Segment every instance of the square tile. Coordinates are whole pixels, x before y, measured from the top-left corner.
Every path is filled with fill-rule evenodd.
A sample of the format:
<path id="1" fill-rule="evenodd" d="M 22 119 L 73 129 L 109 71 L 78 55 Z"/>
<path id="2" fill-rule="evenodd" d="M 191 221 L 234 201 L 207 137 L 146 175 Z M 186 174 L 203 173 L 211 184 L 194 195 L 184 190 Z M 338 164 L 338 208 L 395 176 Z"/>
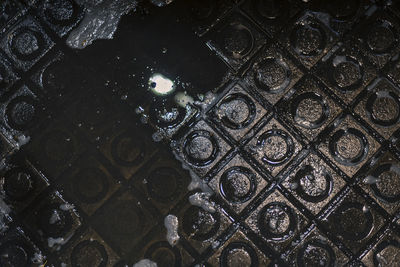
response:
<path id="1" fill-rule="evenodd" d="M 282 185 L 298 200 L 315 215 L 319 213 L 336 195 L 345 184 L 345 181 L 331 168 L 314 152 L 311 152 L 290 174 L 283 182 Z"/>
<path id="2" fill-rule="evenodd" d="M 36 20 L 28 16 L 15 25 L 12 29 L 10 29 L 0 42 L 2 48 L 5 52 L 13 61 L 15 66 L 19 69 L 26 71 L 34 65 L 55 43 L 50 39 Z"/>
<path id="3" fill-rule="evenodd" d="M 339 248 L 324 235 L 319 232 L 317 228 L 313 226 L 312 230 L 304 235 L 302 238 L 297 241 L 295 247 L 288 256 L 288 264 L 291 266 L 345 266 L 349 259 L 344 254 Z"/>
<path id="4" fill-rule="evenodd" d="M 291 133 L 276 120 L 273 117 L 247 144 L 245 148 L 246 152 L 250 153 L 254 159 L 274 177 L 282 170 L 286 167 L 286 166 L 297 154 L 302 148 L 302 146 Z"/>
<path id="5" fill-rule="evenodd" d="M 142 125 L 134 124 L 129 120 L 121 118 L 119 122 L 105 130 L 99 141 L 100 145 L 99 149 L 104 156 L 115 166 L 124 178 L 128 180 L 145 164 L 149 161 L 152 156 L 158 152 L 158 148 L 150 136 L 145 136 L 141 130 Z"/>
<path id="6" fill-rule="evenodd" d="M 283 31 L 280 37 L 281 41 L 291 54 L 297 58 L 305 67 L 309 69 L 330 50 L 339 37 L 315 16 L 311 12 L 307 12 L 300 15 L 296 22 L 290 25 L 285 29 Z"/>
<path id="7" fill-rule="evenodd" d="M 36 198 L 43 190 L 49 186 L 49 182 L 42 172 L 32 165 L 30 161 L 26 159 L 21 160 L 17 160 L 11 161 L 9 165 L 3 170 L 3 173 L 0 179 L 0 186 L 1 190 L 5 195 L 5 202 L 12 205 L 12 212 L 21 215 L 30 204 L 34 203 Z"/>
<path id="8" fill-rule="evenodd" d="M 246 80 L 252 88 L 256 89 L 259 94 L 261 94 L 265 101 L 273 105 L 277 103 L 294 85 L 303 75 L 302 71 L 298 69 L 294 63 L 289 59 L 285 52 L 280 49 L 275 45 L 271 45 L 266 48 L 263 48 L 260 54 L 255 57 L 255 61 L 252 67 L 245 77 Z"/>
<path id="9" fill-rule="evenodd" d="M 388 230 L 385 234 L 384 237 L 377 242 L 372 249 L 368 251 L 368 252 L 362 259 L 363 264 L 367 267 L 381 266 L 384 267 L 394 266 L 398 265 L 399 261 L 400 253 L 400 239 L 398 235 L 393 231 Z"/>
<path id="10" fill-rule="evenodd" d="M 201 120 L 191 127 L 189 132 L 178 142 L 173 142 L 172 145 L 175 151 L 191 169 L 199 175 L 203 176 L 232 148 L 208 125 L 205 121 Z"/>
<path id="11" fill-rule="evenodd" d="M 0 235 L 0 261 L 2 265 L 7 266 L 39 266 L 39 264 L 43 264 L 45 260 L 44 256 L 45 257 L 39 249 L 26 234 L 23 229 L 19 227 L 16 227 L 9 230 L 4 234 Z M 18 257 L 18 255 L 23 255 L 22 257 Z M 9 254 L 12 257 L 8 257 Z"/>
<path id="12" fill-rule="evenodd" d="M 259 207 L 249 215 L 245 222 L 251 229 L 253 231 L 263 239 L 269 247 L 278 252 L 282 252 L 296 238 L 306 225 L 308 221 L 295 206 L 292 205 L 289 200 L 284 197 L 279 191 L 275 190 L 267 197 L 265 199 Z"/>
<path id="13" fill-rule="evenodd" d="M 194 261 L 193 257 L 189 254 L 185 248 L 188 248 L 182 244 L 181 236 L 176 245 L 172 246 L 168 243 L 166 239 L 167 231 L 165 227 L 155 226 L 151 232 L 148 236 L 146 236 L 149 241 L 142 245 L 140 244 L 130 252 L 128 257 L 131 262 L 138 262 L 143 259 L 149 259 L 157 264 L 157 266 L 190 266 Z"/>
<path id="14" fill-rule="evenodd" d="M 268 111 L 263 108 L 252 96 L 247 93 L 242 84 L 233 84 L 228 87 L 231 87 L 224 97 L 215 105 L 209 113 L 208 116 L 216 125 L 223 128 L 231 137 L 237 141 L 241 140 L 246 134 Z"/>
<path id="15" fill-rule="evenodd" d="M 385 152 L 374 164 L 368 171 L 366 174 L 361 176 L 360 185 L 379 205 L 385 209 L 388 213 L 393 214 L 399 209 L 400 205 L 400 161 L 393 154 L 389 152 Z"/>
<path id="16" fill-rule="evenodd" d="M 64 112 L 66 117 L 77 127 L 84 132 L 87 137 L 92 141 L 96 141 L 101 135 L 110 124 L 105 122 L 112 122 L 113 117 L 116 121 L 118 117 L 115 105 L 113 105 L 112 100 L 98 93 L 88 92 L 82 96 L 74 99 L 74 103 L 68 106 Z"/>
<path id="17" fill-rule="evenodd" d="M 127 191 L 116 194 L 94 214 L 92 218 L 92 225 L 96 231 L 112 248 L 115 252 L 122 256 L 123 256 L 132 250 L 134 246 L 138 244 L 154 223 L 154 218 L 147 212 L 146 204 L 138 200 L 133 194 Z"/>
<path id="18" fill-rule="evenodd" d="M 44 115 L 37 97 L 25 84 L 12 95 L 4 102 L 0 104 L 0 115 L 1 113 L 0 123 L 5 129 L 8 134 L 18 140 L 18 137 L 31 132 L 41 124 L 43 119 Z"/>
<path id="19" fill-rule="evenodd" d="M 110 197 L 120 186 L 117 180 L 113 178 L 109 170 L 98 160 L 91 155 L 84 154 L 77 160 L 67 172 L 62 175 L 62 187 L 66 196 L 74 199 L 77 204 L 86 214 L 91 215 L 104 203 L 110 198 Z"/>
<path id="20" fill-rule="evenodd" d="M 131 179 L 133 184 L 144 196 L 148 200 L 155 206 L 162 215 L 166 215 L 178 202 L 182 200 L 187 193 L 187 188 L 191 180 L 189 172 L 183 169 L 181 163 L 177 161 L 173 154 L 161 150 L 154 157 L 149 160 L 147 164 L 144 164 L 141 168 Z"/>
<path id="21" fill-rule="evenodd" d="M 241 8 L 264 29 L 270 36 L 274 36 L 289 22 L 292 17 L 300 11 L 297 1 L 285 0 L 275 0 L 271 1 L 257 0 L 246 0 L 241 6 Z"/>
<path id="22" fill-rule="evenodd" d="M 237 155 L 232 159 L 215 175 L 211 179 L 208 184 L 214 192 L 226 202 L 236 213 L 240 213 L 259 193 L 267 184 L 267 182 L 239 155 Z"/>
<path id="23" fill-rule="evenodd" d="M 354 37 L 358 38 L 362 40 L 362 51 L 366 56 L 377 68 L 381 68 L 394 56 L 400 52 L 399 40 L 400 36 L 400 26 L 399 19 L 395 17 L 386 11 L 378 10 L 371 16 L 358 25 L 354 30 Z"/>
<path id="24" fill-rule="evenodd" d="M 23 220 L 25 224 L 46 249 L 53 252 L 58 251 L 72 238 L 77 230 L 81 225 L 80 217 L 76 211 L 73 204 L 68 203 L 58 191 L 54 191 L 44 198 L 31 209 Z"/>
<path id="25" fill-rule="evenodd" d="M 66 0 L 68 1 L 58 0 L 54 1 L 50 0 L 42 0 L 36 4 L 36 8 L 40 15 L 42 19 L 44 19 L 51 29 L 55 31 L 59 37 L 63 37 L 74 27 L 78 24 L 84 15 L 84 8 L 78 4 L 75 0 Z"/>
<path id="26" fill-rule="evenodd" d="M 215 243 L 220 235 L 231 225 L 231 221 L 221 210 L 217 210 L 213 213 L 206 211 L 200 207 L 194 206 L 188 203 L 175 215 L 179 218 L 178 232 L 181 237 L 187 240 L 188 243 L 200 254 L 204 252 L 208 247 Z"/>
<path id="27" fill-rule="evenodd" d="M 400 127 L 400 90 L 385 78 L 379 78 L 371 84 L 368 88 L 367 94 L 363 97 L 354 110 L 380 134 L 386 139 L 389 139 L 392 134 Z"/>
<path id="28" fill-rule="evenodd" d="M 61 118 L 61 121 L 55 121 L 50 124 L 33 138 L 25 147 L 29 154 L 30 158 L 35 165 L 41 166 L 44 170 L 50 180 L 58 178 L 61 173 L 67 168 L 87 149 L 87 145 L 83 142 L 76 129 Z"/>
<path id="29" fill-rule="evenodd" d="M 234 12 L 217 24 L 215 28 L 205 36 L 209 40 L 207 44 L 211 50 L 215 51 L 217 55 L 236 71 L 240 69 L 257 51 L 266 41 L 266 39 L 263 35 L 251 21 L 238 12 Z"/>
<path id="30" fill-rule="evenodd" d="M 71 244 L 67 250 L 63 251 L 63 253 L 59 256 L 59 260 L 68 266 L 87 266 L 88 263 L 94 266 L 113 266 L 118 261 L 119 257 L 115 253 L 97 233 L 92 229 L 90 228 L 81 235 L 79 239 L 75 239 Z"/>
<path id="31" fill-rule="evenodd" d="M 376 76 L 376 69 L 366 60 L 362 54 L 359 45 L 355 42 L 347 43 L 333 50 L 323 58 L 316 71 L 316 75 L 346 104 L 350 104 L 354 99 Z"/>
<path id="32" fill-rule="evenodd" d="M 358 195 L 350 189 L 341 200 L 336 204 L 337 206 L 322 218 L 321 217 L 322 222 L 331 235 L 340 239 L 353 253 L 357 253 L 366 246 L 368 242 L 372 239 L 384 223 L 384 218 L 372 207 L 367 203 L 365 199 Z"/>
<path id="33" fill-rule="evenodd" d="M 344 116 L 335 121 L 331 128 L 327 128 L 329 134 L 319 146 L 319 150 L 339 167 L 347 176 L 352 177 L 358 171 L 379 148 L 380 144 L 369 135 L 366 130 L 349 115 Z"/>
<path id="34" fill-rule="evenodd" d="M 238 230 L 209 258 L 208 262 L 213 266 L 267 266 L 272 261 L 267 257 L 255 246 L 251 240 L 249 240 L 243 232 Z"/>
<path id="35" fill-rule="evenodd" d="M 282 101 L 279 105 L 281 112 L 289 122 L 293 125 L 310 141 L 315 140 L 318 135 L 341 111 L 340 106 L 322 89 L 323 85 L 319 81 L 312 77 L 309 76 L 304 79 L 295 85 L 294 92 L 289 99 Z"/>

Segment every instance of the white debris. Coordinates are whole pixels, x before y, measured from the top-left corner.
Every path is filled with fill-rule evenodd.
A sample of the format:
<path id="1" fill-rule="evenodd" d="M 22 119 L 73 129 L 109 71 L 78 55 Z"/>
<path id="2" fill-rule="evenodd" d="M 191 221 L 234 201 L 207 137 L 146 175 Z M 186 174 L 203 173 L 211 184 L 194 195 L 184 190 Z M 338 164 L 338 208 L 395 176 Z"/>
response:
<path id="1" fill-rule="evenodd" d="M 0 233 L 3 232 L 8 229 L 7 222 L 8 220 L 9 222 L 9 214 L 11 210 L 10 206 L 6 204 L 3 198 L 4 197 L 0 195 Z"/>
<path id="2" fill-rule="evenodd" d="M 132 266 L 135 267 L 157 267 L 157 263 L 154 262 L 148 259 L 145 259 L 141 260 Z"/>
<path id="3" fill-rule="evenodd" d="M 169 214 L 169 215 L 166 216 L 164 220 L 164 226 L 166 227 L 167 231 L 167 237 L 166 235 L 167 240 L 171 246 L 175 246 L 179 240 L 180 238 L 178 232 L 178 218 L 174 215 Z"/>
<path id="4" fill-rule="evenodd" d="M 98 39 L 112 39 L 121 17 L 126 14 L 137 6 L 137 1 L 131 0 L 78 0 L 79 4 L 84 6 L 86 11 L 85 16 L 79 25 L 69 35 L 66 42 L 72 48 L 82 49 L 89 45 L 94 41 Z"/>
<path id="5" fill-rule="evenodd" d="M 65 203 L 66 204 L 61 204 L 60 207 L 61 210 L 67 211 L 73 209 L 74 209 L 74 205 L 73 204 Z"/>
<path id="6" fill-rule="evenodd" d="M 368 185 L 375 184 L 381 181 L 379 178 L 369 175 L 370 176 L 365 177 L 363 181 L 364 184 L 370 184 Z"/>
<path id="7" fill-rule="evenodd" d="M 56 245 L 62 245 L 66 243 L 66 240 L 65 239 L 61 237 L 57 238 L 49 237 L 48 240 L 48 247 L 52 248 L 53 247 Z"/>
<path id="8" fill-rule="evenodd" d="M 209 199 L 212 194 L 213 193 L 205 192 L 198 192 L 190 196 L 189 197 L 189 201 L 192 205 L 197 206 L 202 208 L 206 211 L 212 213 L 213 213 L 216 211 L 214 202 L 211 202 Z"/>

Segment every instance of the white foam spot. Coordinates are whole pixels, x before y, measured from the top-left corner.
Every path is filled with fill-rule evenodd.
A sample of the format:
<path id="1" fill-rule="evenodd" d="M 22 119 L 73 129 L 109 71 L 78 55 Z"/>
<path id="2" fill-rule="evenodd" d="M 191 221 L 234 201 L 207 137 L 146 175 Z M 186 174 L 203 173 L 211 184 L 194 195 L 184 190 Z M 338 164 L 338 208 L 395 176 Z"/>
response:
<path id="1" fill-rule="evenodd" d="M 216 210 L 214 206 L 216 205 L 208 199 L 212 196 L 212 194 L 207 192 L 198 192 L 190 196 L 189 197 L 189 201 L 192 205 L 200 207 L 206 211 L 212 213 L 214 213 Z"/>
<path id="2" fill-rule="evenodd" d="M 148 259 L 143 259 L 141 260 L 132 266 L 135 267 L 157 267 L 157 263 L 154 262 Z"/>
<path id="3" fill-rule="evenodd" d="M 179 240 L 180 238 L 178 232 L 178 218 L 174 215 L 169 214 L 169 215 L 166 216 L 164 220 L 164 226 L 166 227 L 167 231 L 167 237 L 166 235 L 167 240 L 171 246 L 175 246 Z"/>

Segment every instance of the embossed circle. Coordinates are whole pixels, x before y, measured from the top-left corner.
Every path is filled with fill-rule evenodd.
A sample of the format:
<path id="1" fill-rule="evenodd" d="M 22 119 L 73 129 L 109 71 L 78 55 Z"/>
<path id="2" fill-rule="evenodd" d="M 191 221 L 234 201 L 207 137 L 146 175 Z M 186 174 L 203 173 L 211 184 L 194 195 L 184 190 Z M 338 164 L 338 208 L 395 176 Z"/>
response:
<path id="1" fill-rule="evenodd" d="M 255 175 L 250 169 L 240 166 L 235 166 L 228 169 L 223 173 L 221 177 L 219 186 L 222 196 L 230 202 L 235 203 L 243 203 L 249 200 L 253 197 L 256 192 L 257 188 L 257 184 Z"/>
<path id="2" fill-rule="evenodd" d="M 369 146 L 368 141 L 364 134 L 360 130 L 353 128 L 349 128 L 345 130 L 340 129 L 334 133 L 331 137 L 329 141 L 329 150 L 334 159 L 341 164 L 346 165 L 353 166 L 358 164 L 363 161 L 366 157 L 368 153 Z"/>
<path id="3" fill-rule="evenodd" d="M 297 222 L 293 209 L 286 204 L 282 202 L 272 202 L 267 205 L 261 209 L 258 215 L 258 226 L 261 232 L 265 237 L 269 239 L 280 240 L 284 240 L 288 238 L 293 235 Z"/>
<path id="4" fill-rule="evenodd" d="M 87 267 L 92 266 L 103 267 L 107 266 L 108 260 L 108 255 L 103 245 L 98 242 L 99 241 L 93 240 L 84 240 L 77 244 L 73 249 L 71 253 L 71 260 L 72 266 L 76 267 L 87 266 Z"/>
<path id="5" fill-rule="evenodd" d="M 192 164 L 196 166 L 202 167 L 207 165 L 214 161 L 218 155 L 219 149 L 218 143 L 216 137 L 211 133 L 207 131 L 203 130 L 197 130 L 190 133 L 185 139 L 183 146 L 183 152 L 187 160 Z"/>
<path id="6" fill-rule="evenodd" d="M 251 98 L 243 94 L 239 93 L 234 93 L 236 94 L 231 94 L 224 98 L 218 106 L 216 111 L 217 115 L 221 120 L 224 125 L 229 128 L 236 130 L 245 128 L 253 122 L 256 115 L 256 106 Z"/>
<path id="7" fill-rule="evenodd" d="M 291 106 L 291 111 L 292 117 L 296 124 L 297 124 L 304 128 L 310 129 L 314 129 L 318 128 L 325 123 L 329 116 L 330 110 L 328 105 L 321 95 L 313 92 L 308 92 L 299 95 L 292 101 Z"/>
<path id="8" fill-rule="evenodd" d="M 294 152 L 294 143 L 290 135 L 283 131 L 278 129 L 273 130 L 269 130 L 265 132 L 258 138 L 257 142 L 257 146 L 262 148 L 264 152 L 262 159 L 264 163 L 265 162 L 272 165 L 280 165 L 284 163 L 290 159 Z"/>
<path id="9" fill-rule="evenodd" d="M 280 93 L 286 89 L 289 84 L 291 80 L 291 71 L 289 67 L 286 62 L 280 59 L 272 58 L 265 58 L 259 62 L 254 65 L 254 79 L 257 86 L 268 93 L 275 94 Z"/>

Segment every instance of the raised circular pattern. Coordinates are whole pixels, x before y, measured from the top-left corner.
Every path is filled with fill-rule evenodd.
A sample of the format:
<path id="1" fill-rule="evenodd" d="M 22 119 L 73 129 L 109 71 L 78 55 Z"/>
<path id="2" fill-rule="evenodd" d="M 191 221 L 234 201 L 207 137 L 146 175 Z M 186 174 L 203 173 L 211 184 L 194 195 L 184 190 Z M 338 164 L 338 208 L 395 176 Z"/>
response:
<path id="1" fill-rule="evenodd" d="M 160 241 L 160 242 L 155 243 L 150 246 L 145 253 L 144 257 L 153 261 L 157 263 L 157 266 L 162 267 L 177 267 L 182 266 L 182 264 L 181 255 L 177 247 L 171 247 L 168 243 L 164 241 Z"/>
<path id="2" fill-rule="evenodd" d="M 257 86 L 268 93 L 275 94 L 280 93 L 287 88 L 291 80 L 291 71 L 289 67 L 286 62 L 281 59 L 273 58 L 269 57 L 262 60 L 254 65 L 254 79 Z"/>
<path id="3" fill-rule="evenodd" d="M 89 267 L 94 266 L 99 267 L 103 267 L 107 266 L 108 260 L 108 255 L 103 245 L 98 242 L 99 241 L 93 240 L 84 240 L 76 245 L 73 249 L 71 255 L 71 263 L 73 267 Z"/>
<path id="4" fill-rule="evenodd" d="M 315 56 L 320 54 L 326 45 L 326 38 L 327 40 L 326 34 L 322 27 L 318 23 L 312 22 L 307 23 L 300 23 L 296 25 L 293 29 L 290 35 L 290 41 L 291 45 L 296 52 L 297 53 L 302 56 Z"/>
<path id="5" fill-rule="evenodd" d="M 25 61 L 29 61 L 34 59 L 38 57 L 42 52 L 44 48 L 45 43 L 41 33 L 28 27 L 21 27 L 14 32 L 11 41 L 10 45 L 11 51 L 19 60 Z"/>
<path id="6" fill-rule="evenodd" d="M 370 186 L 376 196 L 381 199 L 387 202 L 391 203 L 395 203 L 400 201 L 400 166 L 388 163 L 387 164 L 383 164 L 379 166 L 373 171 L 371 175 L 377 179 L 377 183 L 370 184 Z"/>
<path id="7" fill-rule="evenodd" d="M 52 24 L 56 24 L 64 26 L 71 24 L 75 21 L 78 15 L 79 7 L 73 0 L 47 0 L 44 5 L 44 12 L 47 18 Z"/>
<path id="8" fill-rule="evenodd" d="M 146 153 L 146 145 L 141 138 L 135 136 L 130 132 L 125 132 L 115 137 L 111 144 L 111 154 L 113 159 L 118 165 L 125 166 L 132 166 L 137 165 L 142 162 Z"/>
<path id="9" fill-rule="evenodd" d="M 69 210 L 65 210 L 60 208 L 60 204 L 52 203 L 53 204 L 48 204 L 42 207 L 37 214 L 37 218 L 40 230 L 44 232 L 45 236 L 55 238 L 62 237 L 71 230 L 72 226 L 73 220 L 72 216 Z"/>
<path id="10" fill-rule="evenodd" d="M 340 129 L 334 133 L 331 137 L 329 141 L 329 151 L 336 161 L 343 165 L 347 165 L 352 166 L 356 165 L 363 161 L 366 157 L 368 153 L 369 147 L 368 141 L 366 137 L 360 130 L 353 128 L 349 128 L 347 129 Z"/>
<path id="11" fill-rule="evenodd" d="M 16 130 L 23 131 L 28 129 L 33 126 L 37 119 L 37 114 L 38 110 L 36 101 L 30 96 L 24 96 L 18 96 L 11 100 L 8 104 L 6 108 L 6 117 L 8 125 L 12 128 Z"/>
<path id="12" fill-rule="evenodd" d="M 258 256 L 255 250 L 251 246 L 246 243 L 242 242 L 231 242 L 222 250 L 220 258 L 220 266 L 223 267 L 246 266 L 253 267 L 259 266 Z"/>
<path id="13" fill-rule="evenodd" d="M 330 114 L 330 110 L 328 105 L 321 95 L 313 92 L 308 92 L 298 95 L 291 103 L 291 114 L 294 122 L 304 128 L 311 129 L 315 129 L 319 127 L 325 123 L 328 118 Z"/>
<path id="14" fill-rule="evenodd" d="M 315 170 L 312 166 L 308 165 L 304 165 L 295 175 L 294 181 L 297 185 L 296 192 L 301 198 L 307 201 L 316 203 L 322 201 L 328 197 L 332 189 L 333 184 L 333 180 L 331 175 L 323 169 L 319 170 Z"/>
<path id="15" fill-rule="evenodd" d="M 84 203 L 91 204 L 101 201 L 106 195 L 109 189 L 109 183 L 107 179 L 106 174 L 99 169 L 94 167 L 88 167 L 82 169 L 74 175 L 72 183 L 73 192 L 78 199 Z"/>
<path id="16" fill-rule="evenodd" d="M 247 201 L 253 197 L 256 192 L 257 188 L 257 184 L 255 175 L 250 169 L 240 166 L 235 166 L 225 170 L 220 179 L 220 184 L 219 186 L 222 196 L 230 202 L 235 203 L 243 203 Z"/>
<path id="17" fill-rule="evenodd" d="M 368 33 L 365 38 L 368 46 L 372 53 L 377 54 L 381 54 L 386 53 L 393 49 L 397 43 L 396 38 L 397 40 L 397 33 L 396 29 L 392 26 L 390 22 L 383 20 L 385 21 L 380 21 L 375 23 L 375 24 L 370 26 Z"/>
<path id="18" fill-rule="evenodd" d="M 146 179 L 147 181 L 147 190 L 150 196 L 155 199 L 162 202 L 168 202 L 173 201 L 181 194 L 184 189 L 184 182 L 182 177 L 175 169 L 168 167 L 159 167 L 151 171 L 151 172 Z"/>
<path id="19" fill-rule="evenodd" d="M 254 45 L 254 41 L 253 36 L 250 30 L 245 26 L 239 23 L 231 23 L 223 29 L 219 38 L 221 38 L 219 43 L 224 52 L 233 58 L 238 59 L 247 56 L 252 50 Z"/>
<path id="20" fill-rule="evenodd" d="M 358 241 L 363 239 L 368 236 L 371 231 L 373 227 L 373 215 L 369 209 L 365 209 L 363 204 L 356 202 L 347 202 L 341 204 L 335 212 L 334 215 L 333 224 L 335 228 L 336 233 L 342 237 L 347 240 Z"/>
<path id="21" fill-rule="evenodd" d="M 205 166 L 209 164 L 215 160 L 218 154 L 219 150 L 218 142 L 214 134 L 204 130 L 197 130 L 190 133 L 185 139 L 183 147 L 183 152 L 187 160 L 192 164 L 200 167 Z"/>
<path id="22" fill-rule="evenodd" d="M 249 97 L 243 94 L 239 93 L 234 93 L 236 94 L 231 94 L 224 98 L 218 106 L 216 111 L 217 115 L 225 126 L 231 129 L 242 129 L 248 126 L 253 122 L 256 115 L 256 107 L 253 100 Z"/>
<path id="23" fill-rule="evenodd" d="M 21 201 L 27 198 L 34 188 L 35 183 L 33 178 L 31 174 L 25 170 L 17 167 L 10 170 L 5 173 L 4 178 L 4 190 L 6 194 L 9 199 L 17 201 Z"/>
<path id="24" fill-rule="evenodd" d="M 365 107 L 371 121 L 379 126 L 385 127 L 389 127 L 394 125 L 399 122 L 400 118 L 400 97 L 393 92 L 383 91 L 379 91 L 370 95 L 366 102 Z"/>
<path id="25" fill-rule="evenodd" d="M 272 202 L 265 206 L 261 209 L 258 215 L 258 226 L 260 231 L 265 237 L 269 239 L 280 240 L 284 240 L 288 238 L 293 235 L 297 222 L 293 209 L 286 204 L 282 202 Z"/>
<path id="26" fill-rule="evenodd" d="M 204 241 L 214 236 L 218 231 L 220 227 L 220 219 L 217 213 L 211 213 L 206 211 L 201 208 L 194 206 L 190 206 L 185 212 L 183 216 L 183 229 L 186 235 L 198 241 Z"/>
<path id="27" fill-rule="evenodd" d="M 293 140 L 291 136 L 285 132 L 279 129 L 272 129 L 274 130 L 269 130 L 265 132 L 258 138 L 257 143 L 257 147 L 262 148 L 263 154 L 262 161 L 269 164 L 274 165 L 280 165 L 284 163 L 290 159 L 294 152 L 294 144 Z"/>
<path id="28" fill-rule="evenodd" d="M 364 74 L 363 69 L 359 62 L 353 58 L 348 56 L 335 56 L 332 60 L 332 65 L 333 69 L 330 73 L 332 79 L 335 85 L 337 85 L 341 90 L 346 91 L 353 91 L 359 88 L 362 83 L 362 79 Z"/>
<path id="29" fill-rule="evenodd" d="M 336 258 L 335 254 L 332 248 L 325 242 L 317 240 L 312 240 L 307 242 L 301 247 L 297 253 L 297 265 L 300 267 L 319 267 L 317 266 L 326 267 L 332 267 L 336 266 L 335 264 Z"/>

